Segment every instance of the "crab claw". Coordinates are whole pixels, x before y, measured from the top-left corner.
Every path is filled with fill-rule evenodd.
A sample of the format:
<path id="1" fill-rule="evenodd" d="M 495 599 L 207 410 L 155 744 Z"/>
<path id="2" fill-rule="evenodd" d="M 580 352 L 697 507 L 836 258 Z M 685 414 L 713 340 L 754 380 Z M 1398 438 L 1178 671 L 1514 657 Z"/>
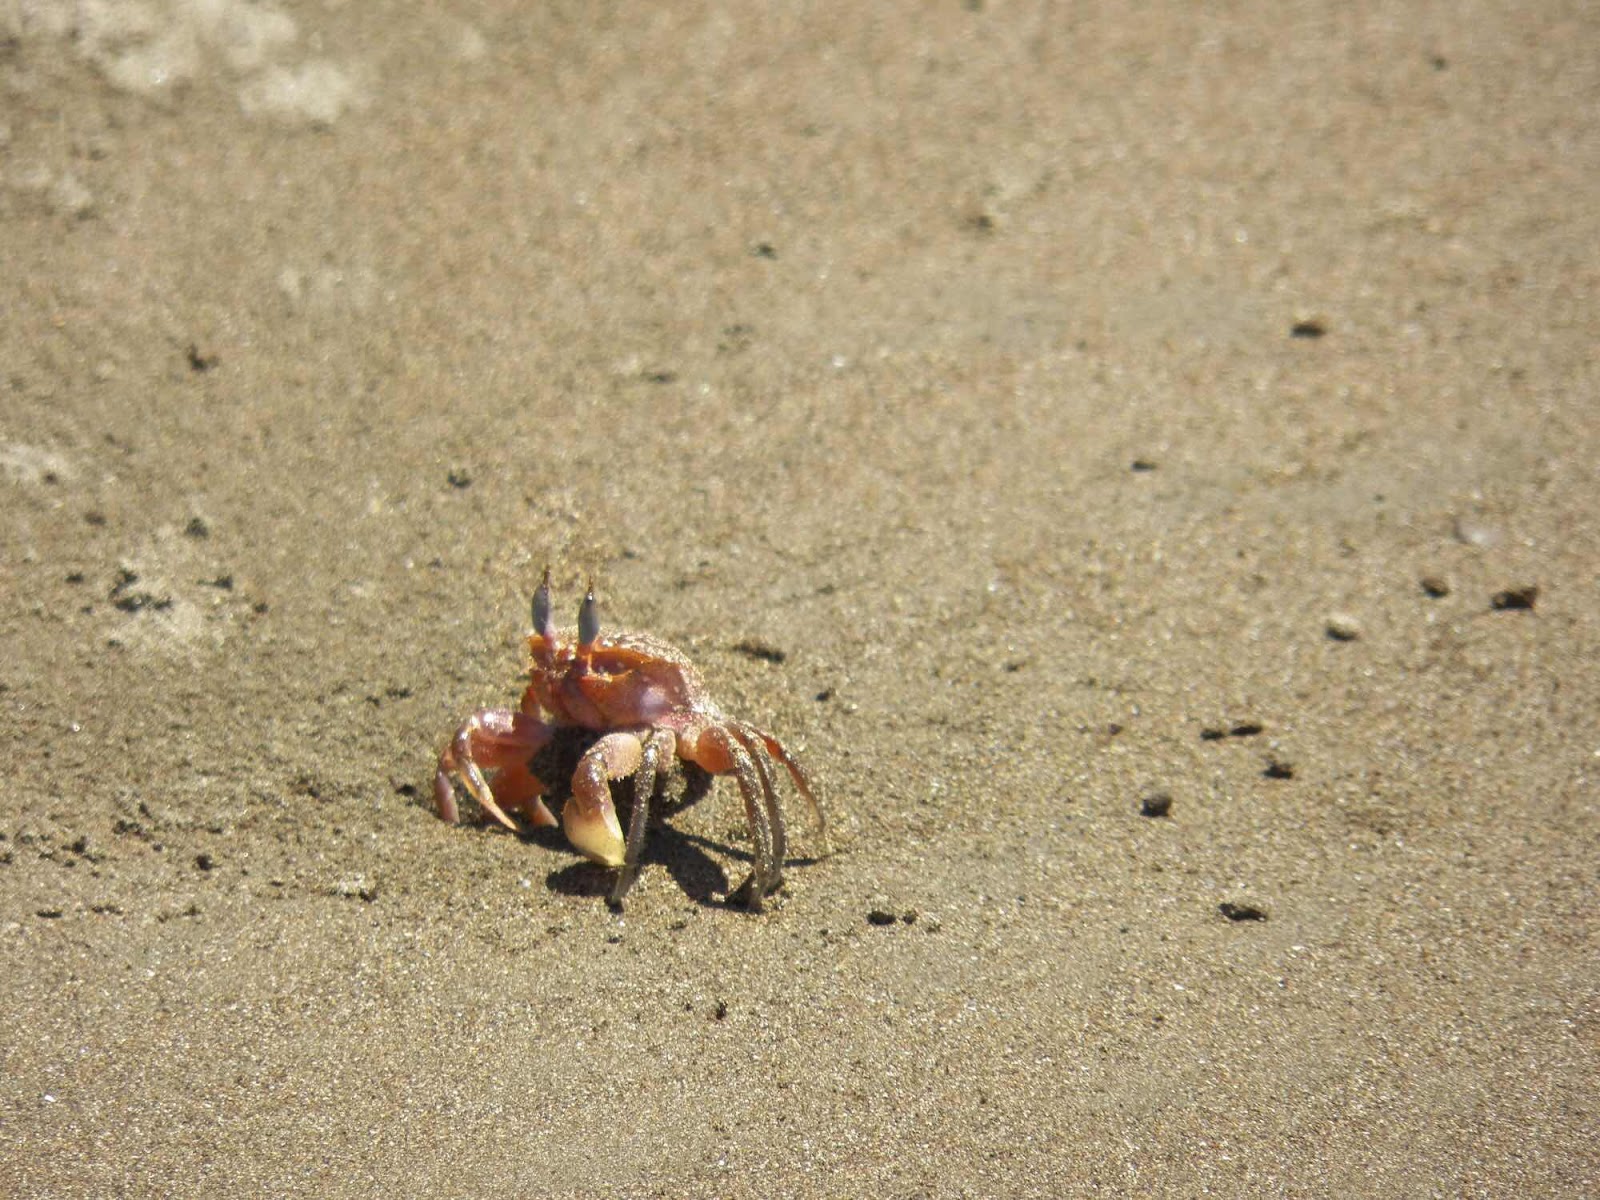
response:
<path id="1" fill-rule="evenodd" d="M 562 825 L 569 842 L 579 851 L 594 862 L 613 868 L 623 866 L 625 859 L 625 841 L 614 807 L 608 797 L 595 804 L 588 804 L 575 795 L 563 808 Z"/>
<path id="2" fill-rule="evenodd" d="M 621 867 L 626 862 L 626 845 L 611 797 L 609 781 L 626 778 L 640 769 L 644 750 L 638 737 L 630 733 L 618 731 L 602 736 L 582 757 L 572 779 L 572 796 L 563 808 L 562 824 L 570 843 L 588 858 L 607 867 Z"/>

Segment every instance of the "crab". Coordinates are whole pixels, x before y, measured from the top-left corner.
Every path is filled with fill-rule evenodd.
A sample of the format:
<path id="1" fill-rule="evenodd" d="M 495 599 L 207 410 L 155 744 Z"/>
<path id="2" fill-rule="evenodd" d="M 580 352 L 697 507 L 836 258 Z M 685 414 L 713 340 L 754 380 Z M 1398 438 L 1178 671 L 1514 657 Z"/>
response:
<path id="1" fill-rule="evenodd" d="M 590 860 L 619 872 L 608 902 L 617 908 L 637 878 L 658 774 L 677 757 L 713 775 L 731 775 L 737 780 L 753 842 L 753 872 L 737 892 L 755 912 L 781 883 L 787 845 L 786 826 L 775 788 L 776 763 L 783 765 L 821 830 L 826 825 L 817 795 L 804 768 L 777 738 L 747 722 L 727 716 L 711 699 L 697 670 L 681 650 L 649 634 L 620 630 L 602 635 L 592 583 L 580 606 L 576 630 L 555 629 L 548 568 L 532 600 L 533 629 L 526 639 L 530 679 L 517 710 L 481 709 L 466 719 L 439 757 L 434 783 L 437 816 L 451 823 L 459 821 L 455 782 L 458 778 L 486 814 L 513 832 L 521 832 L 506 810 L 519 813 L 537 828 L 558 824 L 542 798 L 546 786 L 533 772 L 530 761 L 561 731 L 574 729 L 599 735 L 579 759 L 559 823 L 571 845 Z M 625 837 L 611 797 L 610 782 L 633 778 L 633 801 Z"/>

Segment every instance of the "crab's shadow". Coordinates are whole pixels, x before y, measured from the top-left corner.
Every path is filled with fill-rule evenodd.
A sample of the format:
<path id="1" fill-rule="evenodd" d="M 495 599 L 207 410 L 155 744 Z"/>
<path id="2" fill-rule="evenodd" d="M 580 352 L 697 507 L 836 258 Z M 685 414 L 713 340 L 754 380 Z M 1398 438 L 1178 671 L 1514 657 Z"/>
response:
<path id="1" fill-rule="evenodd" d="M 653 866 L 665 867 L 682 892 L 697 904 L 708 907 L 744 907 L 721 864 L 707 850 L 748 862 L 753 858 L 750 852 L 680 831 L 668 823 L 669 819 L 697 804 L 712 792 L 714 777 L 692 763 L 676 760 L 661 776 L 651 803 L 651 813 L 640 865 L 641 874 Z M 608 897 L 616 884 L 616 871 L 580 859 L 553 870 L 546 877 L 547 887 L 554 892 L 577 897 Z M 559 853 L 572 854 L 571 845 L 559 829 L 545 828 L 524 831 L 523 839 Z M 612 797 L 621 825 L 627 829 L 632 812 L 633 786 L 630 779 L 612 783 Z M 572 774 L 563 758 L 547 766 L 548 777 L 567 782 Z M 571 794 L 561 786 L 546 799 L 564 804 Z M 557 747 L 570 755 L 570 747 Z"/>
<path id="2" fill-rule="evenodd" d="M 697 844 L 699 840 L 668 825 L 653 823 L 642 855 L 641 874 L 653 867 L 664 867 L 682 892 L 697 904 L 707 907 L 732 907 L 732 891 L 727 873 L 719 862 Z M 618 878 L 615 870 L 580 860 L 551 871 L 546 878 L 547 887 L 554 892 L 576 897 L 609 897 Z M 556 850 L 571 854 L 571 849 L 557 831 L 539 831 L 555 837 L 540 836 L 536 839 Z M 728 849 L 729 855 L 740 856 L 738 851 Z"/>
<path id="3" fill-rule="evenodd" d="M 710 838 L 683 832 L 665 824 L 652 823 L 642 858 L 641 871 L 652 866 L 663 866 L 686 896 L 701 906 L 748 911 L 743 886 L 732 888 L 727 873 L 709 850 L 721 856 L 748 864 L 754 862 L 751 852 Z M 583 860 L 551 871 L 546 880 L 549 890 L 570 896 L 609 897 L 616 880 L 616 871 Z M 539 830 L 526 839 L 569 854 L 572 850 L 557 830 Z M 784 867 L 813 865 L 821 860 L 815 857 L 791 856 L 785 858 Z"/>
<path id="4" fill-rule="evenodd" d="M 717 858 L 752 864 L 751 850 L 676 829 L 668 820 L 698 803 L 711 793 L 715 778 L 696 765 L 677 759 L 660 777 L 651 805 L 650 819 L 640 865 L 641 874 L 652 867 L 664 867 L 687 898 L 704 907 L 746 909 L 741 889 L 732 886 L 727 872 Z M 569 780 L 580 756 L 594 738 L 579 731 L 563 731 L 529 763 L 538 776 L 554 784 L 544 798 L 557 817 L 570 797 Z M 574 897 L 609 897 L 617 878 L 616 871 L 584 860 L 568 861 L 547 873 L 546 885 L 550 891 Z M 523 841 L 567 858 L 574 851 L 560 828 L 530 826 L 523 822 L 517 836 Z M 628 827 L 634 797 L 631 779 L 612 783 L 612 798 L 622 827 Z M 788 856 L 784 867 L 810 865 L 820 859 Z"/>

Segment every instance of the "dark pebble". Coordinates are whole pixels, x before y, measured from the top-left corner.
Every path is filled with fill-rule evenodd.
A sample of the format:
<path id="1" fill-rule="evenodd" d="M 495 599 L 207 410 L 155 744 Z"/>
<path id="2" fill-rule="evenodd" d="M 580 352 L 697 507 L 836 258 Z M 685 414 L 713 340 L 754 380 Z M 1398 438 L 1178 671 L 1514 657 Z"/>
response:
<path id="1" fill-rule="evenodd" d="M 776 664 L 785 663 L 788 654 L 782 649 L 758 639 L 748 638 L 734 644 L 732 650 L 758 660 Z"/>
<path id="2" fill-rule="evenodd" d="M 1172 804 L 1172 796 L 1166 792 L 1154 792 L 1144 796 L 1141 800 L 1140 814 L 1148 818 L 1163 818 L 1169 816 Z"/>
<path id="3" fill-rule="evenodd" d="M 1328 639 L 1339 642 L 1351 642 L 1359 639 L 1360 635 L 1359 627 L 1353 618 L 1342 614 L 1336 614 L 1329 617 L 1325 625 L 1325 633 Z"/>
<path id="4" fill-rule="evenodd" d="M 1250 921 L 1264 921 L 1268 919 L 1268 915 L 1266 911 L 1254 905 L 1229 902 L 1223 902 L 1218 906 L 1220 912 L 1229 920 L 1233 922 Z"/>
<path id="5" fill-rule="evenodd" d="M 1539 589 L 1535 584 L 1522 587 L 1504 590 L 1497 593 L 1491 598 L 1491 608 L 1495 611 L 1533 610 L 1539 594 Z"/>

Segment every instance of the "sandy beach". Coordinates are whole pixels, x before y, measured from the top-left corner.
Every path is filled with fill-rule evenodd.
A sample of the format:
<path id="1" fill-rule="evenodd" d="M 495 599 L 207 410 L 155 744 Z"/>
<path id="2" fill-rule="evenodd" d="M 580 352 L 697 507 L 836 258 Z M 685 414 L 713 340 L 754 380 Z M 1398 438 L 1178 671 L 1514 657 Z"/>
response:
<path id="1" fill-rule="evenodd" d="M 1600 316 L 1600 15 L 1590 4 L 1115 6 L 1009 3 L 711 5 L 0 0 L 0 1192 L 8 1196 L 934 1197 L 1193 1196 L 1579 1197 L 1600 1194 Z M 729 902 L 753 847 L 732 779 L 659 822 L 625 908 L 561 835 L 435 818 L 435 760 L 465 716 L 521 695 L 531 593 L 548 565 L 564 624 L 592 579 L 607 628 L 647 629 L 691 654 L 723 709 L 781 736 L 817 778 L 831 826 L 819 834 L 790 788 L 787 884 L 758 915 Z"/>

